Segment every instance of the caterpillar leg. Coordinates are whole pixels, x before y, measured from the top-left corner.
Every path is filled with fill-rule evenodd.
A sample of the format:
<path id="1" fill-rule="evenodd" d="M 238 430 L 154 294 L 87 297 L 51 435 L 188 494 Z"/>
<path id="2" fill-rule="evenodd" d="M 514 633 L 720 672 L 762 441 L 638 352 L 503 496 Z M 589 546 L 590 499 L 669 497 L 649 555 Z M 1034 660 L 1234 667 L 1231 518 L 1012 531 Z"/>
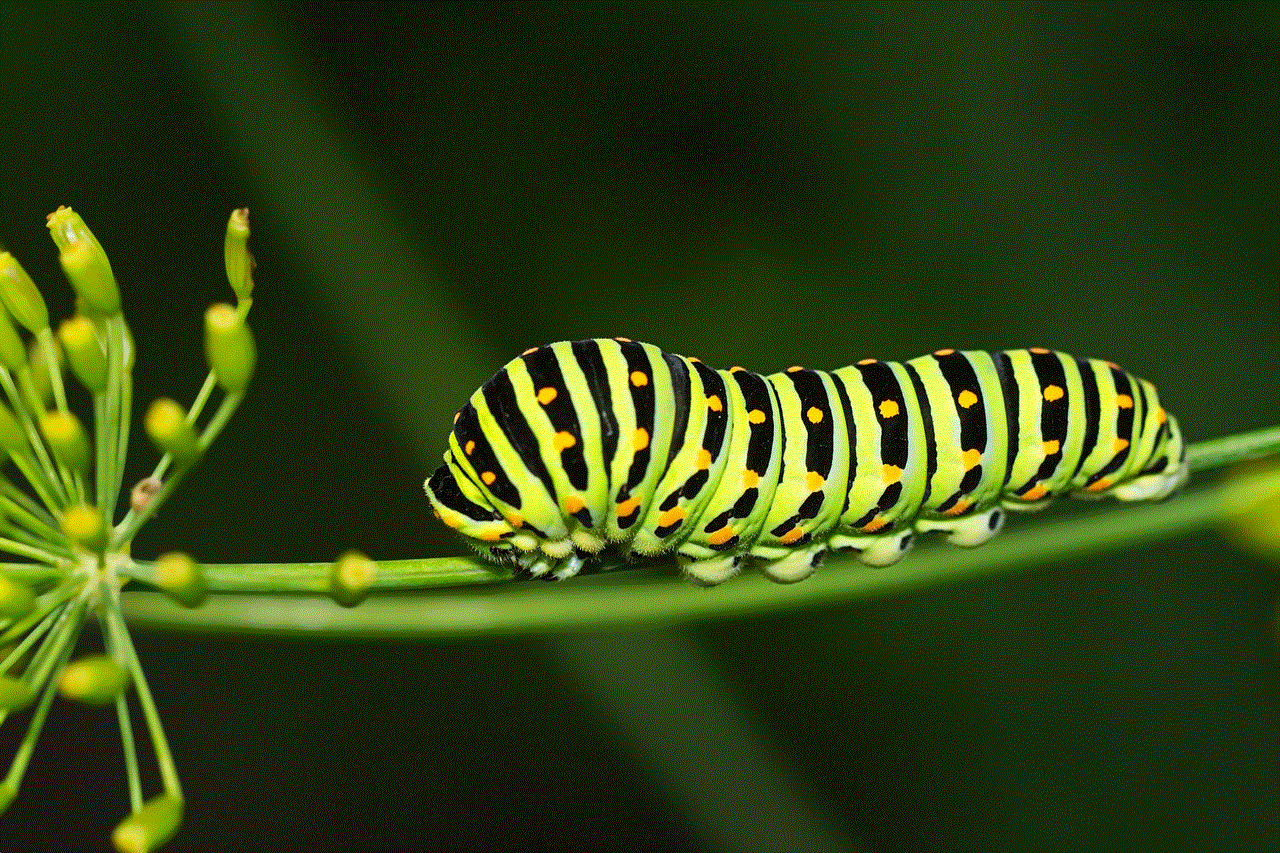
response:
<path id="1" fill-rule="evenodd" d="M 883 536 L 876 536 L 837 534 L 832 537 L 829 544 L 841 551 L 858 551 L 859 560 L 866 565 L 881 567 L 891 565 L 901 559 L 911 548 L 914 542 L 914 535 L 909 531 Z"/>
<path id="2" fill-rule="evenodd" d="M 952 544 L 964 547 L 976 547 L 985 543 L 994 537 L 1002 529 L 1006 514 L 1001 508 L 995 508 L 987 512 L 957 519 L 921 519 L 916 522 L 916 531 L 943 533 L 947 541 Z"/>
<path id="3" fill-rule="evenodd" d="M 765 563 L 760 569 L 770 580 L 780 583 L 793 583 L 803 580 L 812 575 L 824 557 L 828 547 L 826 542 L 820 542 L 803 549 L 793 551 L 778 559 Z"/>
<path id="4" fill-rule="evenodd" d="M 585 561 L 582 557 L 576 554 L 572 554 L 563 559 L 556 559 L 537 552 L 525 552 L 516 558 L 516 562 L 522 572 L 535 579 L 556 580 L 563 580 L 574 576 L 579 573 Z"/>
<path id="5" fill-rule="evenodd" d="M 708 559 L 690 559 L 682 556 L 678 558 L 686 578 L 697 585 L 707 587 L 717 585 L 738 574 L 744 555 L 719 555 Z"/>

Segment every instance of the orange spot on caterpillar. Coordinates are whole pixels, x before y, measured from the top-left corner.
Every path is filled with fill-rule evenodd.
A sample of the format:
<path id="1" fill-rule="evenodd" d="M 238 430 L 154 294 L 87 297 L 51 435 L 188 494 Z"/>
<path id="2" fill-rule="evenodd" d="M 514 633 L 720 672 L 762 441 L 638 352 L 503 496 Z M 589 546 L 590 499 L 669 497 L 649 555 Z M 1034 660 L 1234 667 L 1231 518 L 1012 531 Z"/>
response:
<path id="1" fill-rule="evenodd" d="M 1132 409 L 1134 404 L 1131 396 L 1127 394 L 1119 394 L 1116 398 L 1116 404 L 1121 409 Z"/>
<path id="2" fill-rule="evenodd" d="M 755 470 L 748 469 L 743 472 L 742 480 L 743 486 L 746 489 L 756 488 L 759 483 L 759 475 Z"/>
<path id="3" fill-rule="evenodd" d="M 779 542 L 783 544 L 790 544 L 797 541 L 804 536 L 805 532 L 804 527 L 797 525 L 779 538 Z"/>
<path id="4" fill-rule="evenodd" d="M 1028 501 L 1035 501 L 1045 497 L 1048 493 L 1047 489 L 1040 484 L 1037 484 L 1023 494 L 1019 496 L 1021 500 Z"/>
<path id="5" fill-rule="evenodd" d="M 1044 388 L 1043 395 L 1044 399 L 1049 402 L 1053 402 L 1061 399 L 1064 395 L 1064 391 L 1059 385 L 1049 385 Z"/>
<path id="6" fill-rule="evenodd" d="M 548 386 L 540 389 L 537 393 L 537 399 L 540 404 L 544 406 L 548 405 L 556 399 L 558 395 L 557 389 L 553 387 Z"/>
<path id="7" fill-rule="evenodd" d="M 857 366 L 866 366 L 878 363 L 878 360 L 873 358 L 867 358 L 861 360 L 857 362 Z"/>
<path id="8" fill-rule="evenodd" d="M 658 523 L 658 527 L 669 527 L 686 517 L 686 510 L 678 505 L 664 512 L 659 516 Z"/>
<path id="9" fill-rule="evenodd" d="M 809 471 L 806 475 L 805 481 L 806 485 L 810 492 L 816 492 L 822 489 L 825 483 L 825 478 L 818 471 Z"/>
<path id="10" fill-rule="evenodd" d="M 1060 441 L 1055 439 L 1053 440 L 1047 440 L 1043 442 L 1043 451 L 1046 456 L 1050 456 L 1058 454 L 1060 451 Z"/>
<path id="11" fill-rule="evenodd" d="M 460 412 L 456 412 L 453 418 L 453 424 L 456 425 L 460 417 Z"/>
<path id="12" fill-rule="evenodd" d="M 1159 408 L 1157 412 L 1157 423 L 1164 424 L 1167 419 L 1167 413 L 1163 408 Z"/>
<path id="13" fill-rule="evenodd" d="M 822 410 L 816 407 L 810 407 L 806 412 L 806 417 L 809 422 L 815 424 L 819 423 L 823 420 L 824 414 Z"/>
<path id="14" fill-rule="evenodd" d="M 708 535 L 706 540 L 709 545 L 720 545 L 732 539 L 737 533 L 736 529 L 730 525 L 726 525 Z"/>
<path id="15" fill-rule="evenodd" d="M 882 477 L 885 483 L 889 485 L 901 481 L 902 469 L 898 466 L 886 464 L 882 466 Z"/>
<path id="16" fill-rule="evenodd" d="M 711 411 L 719 412 L 723 410 L 723 403 L 718 395 L 713 395 L 705 399 L 707 406 Z"/>
<path id="17" fill-rule="evenodd" d="M 753 424 L 763 424 L 767 418 L 766 414 L 762 410 L 754 409 L 747 414 L 748 421 Z"/>
<path id="18" fill-rule="evenodd" d="M 963 408 L 968 409 L 977 403 L 978 399 L 977 395 L 969 389 L 966 389 L 961 391 L 957 398 L 957 403 Z"/>
<path id="19" fill-rule="evenodd" d="M 883 517 L 877 516 L 860 528 L 861 531 L 867 533 L 874 533 L 886 526 L 887 522 Z"/>
<path id="20" fill-rule="evenodd" d="M 1129 447 L 1130 441 L 1121 437 L 1114 440 L 1113 448 L 1115 453 L 1119 453 Z"/>
<path id="21" fill-rule="evenodd" d="M 501 531 L 495 530 L 487 530 L 477 534 L 476 539 L 492 542 L 501 540 Z"/>
<path id="22" fill-rule="evenodd" d="M 620 518 L 625 518 L 630 516 L 638 509 L 640 502 L 639 498 L 632 497 L 617 504 L 617 516 Z"/>
<path id="23" fill-rule="evenodd" d="M 971 448 L 963 453 L 962 459 L 966 472 L 981 464 L 983 455 L 980 450 Z"/>
<path id="24" fill-rule="evenodd" d="M 626 343 L 633 343 L 632 339 L 625 337 L 615 337 L 614 339 L 619 342 Z"/>
<path id="25" fill-rule="evenodd" d="M 710 467 L 712 459 L 710 451 L 705 448 L 700 448 L 696 458 L 696 468 L 699 470 L 704 470 Z"/>
<path id="26" fill-rule="evenodd" d="M 744 372 L 745 368 L 736 365 L 729 368 L 729 373 Z"/>
<path id="27" fill-rule="evenodd" d="M 572 514 L 582 510 L 585 506 L 584 502 L 578 495 L 569 495 L 564 498 L 563 502 L 563 506 L 566 512 Z"/>
<path id="28" fill-rule="evenodd" d="M 973 502 L 966 500 L 960 500 L 950 508 L 942 513 L 944 516 L 953 517 L 960 515 L 973 506 Z"/>
<path id="29" fill-rule="evenodd" d="M 505 516 L 508 523 L 514 528 L 521 528 L 524 524 L 524 519 L 518 513 L 510 513 Z"/>
<path id="30" fill-rule="evenodd" d="M 935 356 L 944 357 L 952 355 L 957 351 L 951 348 L 943 349 L 937 350 L 933 353 Z"/>
<path id="31" fill-rule="evenodd" d="M 789 373 L 793 373 L 801 371 L 805 369 L 802 365 L 794 365 L 787 368 L 785 372 Z"/>
<path id="32" fill-rule="evenodd" d="M 881 417 L 886 419 L 898 415 L 900 410 L 896 401 L 892 400 L 884 400 L 879 404 L 878 409 Z"/>
<path id="33" fill-rule="evenodd" d="M 563 451 L 574 446 L 577 442 L 575 436 L 571 433 L 567 431 L 558 431 L 553 438 L 553 447 L 558 451 Z"/>
<path id="34" fill-rule="evenodd" d="M 1110 488 L 1113 484 L 1110 478 L 1105 477 L 1086 487 L 1086 491 L 1093 492 L 1100 492 Z"/>
<path id="35" fill-rule="evenodd" d="M 497 480 L 496 474 L 492 471 L 485 471 L 481 473 L 481 480 L 486 485 L 491 485 Z"/>
<path id="36" fill-rule="evenodd" d="M 648 375 L 639 370 L 631 371 L 630 378 L 631 384 L 636 387 L 643 387 L 647 385 L 649 381 Z"/>
<path id="37" fill-rule="evenodd" d="M 468 456 L 472 454 L 476 446 L 476 442 L 473 440 L 468 440 L 464 448 L 464 453 Z"/>
<path id="38" fill-rule="evenodd" d="M 541 348 L 537 346 L 535 346 L 527 349 L 521 353 L 522 356 L 526 356 L 536 352 Z"/>
<path id="39" fill-rule="evenodd" d="M 1034 354 L 1041 355 L 1049 354 L 1050 350 L 1046 348 L 1040 347 L 1033 347 L 1029 349 L 1029 352 Z"/>
<path id="40" fill-rule="evenodd" d="M 453 513 L 443 514 L 440 517 L 442 522 L 451 528 L 456 529 L 460 528 L 463 522 L 458 516 Z"/>
<path id="41" fill-rule="evenodd" d="M 637 452 L 644 450 L 649 445 L 650 437 L 648 431 L 644 428 L 637 428 L 633 434 L 633 449 Z"/>

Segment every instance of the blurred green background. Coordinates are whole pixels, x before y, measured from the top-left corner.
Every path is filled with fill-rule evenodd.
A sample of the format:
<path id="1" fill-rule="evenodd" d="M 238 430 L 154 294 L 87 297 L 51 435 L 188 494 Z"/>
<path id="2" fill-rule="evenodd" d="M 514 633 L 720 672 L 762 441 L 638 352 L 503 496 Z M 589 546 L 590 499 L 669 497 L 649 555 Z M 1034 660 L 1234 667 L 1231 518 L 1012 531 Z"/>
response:
<path id="1" fill-rule="evenodd" d="M 136 543 L 140 557 L 180 547 L 209 562 L 324 560 L 353 545 L 381 558 L 462 553 L 463 546 L 431 519 L 420 485 L 443 451 L 452 413 L 476 386 L 525 346 L 567 338 L 625 334 L 726 367 L 838 366 L 864 357 L 905 358 L 939 347 L 1047 346 L 1115 360 L 1155 383 L 1193 441 L 1280 421 L 1276 9 L 1258 5 L 114 5 L 0 3 L 0 236 L 67 316 L 71 307 L 42 218 L 61 203 L 78 209 L 112 256 L 138 345 L 138 405 L 162 393 L 189 402 L 203 376 L 200 311 L 230 295 L 221 271 L 222 228 L 232 206 L 252 208 L 259 287 L 252 317 L 262 361 L 250 397 L 208 459 Z M 1280 666 L 1276 630 L 1277 571 L 1207 533 L 1113 556 L 782 617 L 588 634 L 398 643 L 141 634 L 137 640 L 190 798 L 186 825 L 169 850 L 969 850 L 1260 849 L 1280 846 Z M 56 704 L 17 803 L 0 820 L 0 850 L 96 849 L 128 806 L 114 717 Z M 129 483 L 155 462 L 139 435 Z M 11 755 L 22 728 L 3 727 L 0 744 Z"/>

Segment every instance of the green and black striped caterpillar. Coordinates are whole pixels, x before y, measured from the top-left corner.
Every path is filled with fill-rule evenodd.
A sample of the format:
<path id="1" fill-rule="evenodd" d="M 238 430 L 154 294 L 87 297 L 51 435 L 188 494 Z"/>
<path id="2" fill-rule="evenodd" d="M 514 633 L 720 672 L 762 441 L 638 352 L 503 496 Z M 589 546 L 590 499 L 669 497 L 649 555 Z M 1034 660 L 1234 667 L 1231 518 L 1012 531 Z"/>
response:
<path id="1" fill-rule="evenodd" d="M 513 560 L 534 576 L 569 577 L 609 545 L 625 555 L 654 555 L 675 551 L 690 580 L 709 585 L 725 581 L 750 556 L 773 581 L 794 582 L 811 575 L 829 549 L 854 550 L 867 565 L 889 565 L 907 553 L 917 532 L 940 532 L 956 545 L 979 546 L 1000 531 L 1006 510 L 1039 510 L 1056 495 L 1115 496 L 1122 500 L 1161 499 L 1186 479 L 1185 446 L 1175 420 L 1161 407 L 1154 387 L 1109 362 L 1075 357 L 1041 348 L 996 352 L 941 350 L 900 364 L 870 359 L 830 372 L 795 367 L 764 377 L 737 366 L 725 371 L 626 338 L 563 342 L 529 349 L 486 382 L 456 416 L 443 464 L 424 485 L 437 515 L 488 557 Z"/>

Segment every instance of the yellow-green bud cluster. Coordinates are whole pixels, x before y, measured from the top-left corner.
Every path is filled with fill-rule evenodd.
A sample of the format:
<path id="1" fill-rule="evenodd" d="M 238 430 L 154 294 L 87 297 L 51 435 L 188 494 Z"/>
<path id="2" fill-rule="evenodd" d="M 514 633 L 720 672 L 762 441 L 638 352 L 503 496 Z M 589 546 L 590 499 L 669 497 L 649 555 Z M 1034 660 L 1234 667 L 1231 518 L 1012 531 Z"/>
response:
<path id="1" fill-rule="evenodd" d="M 173 552 L 161 556 L 153 564 L 154 578 L 155 584 L 175 600 L 186 607 L 196 607 L 204 602 L 208 594 L 208 589 L 202 568 L 188 555 L 180 552 Z"/>
<path id="2" fill-rule="evenodd" d="M 58 329 L 58 337 L 72 371 L 84 386 L 94 395 L 105 393 L 108 382 L 108 362 L 93 321 L 86 317 L 78 315 L 62 322 Z"/>
<path id="3" fill-rule="evenodd" d="M 113 702 L 123 694 L 129 680 L 127 671 L 110 657 L 102 654 L 90 654 L 71 662 L 63 669 L 58 682 L 58 691 L 67 699 L 93 705 L 105 705 Z"/>

